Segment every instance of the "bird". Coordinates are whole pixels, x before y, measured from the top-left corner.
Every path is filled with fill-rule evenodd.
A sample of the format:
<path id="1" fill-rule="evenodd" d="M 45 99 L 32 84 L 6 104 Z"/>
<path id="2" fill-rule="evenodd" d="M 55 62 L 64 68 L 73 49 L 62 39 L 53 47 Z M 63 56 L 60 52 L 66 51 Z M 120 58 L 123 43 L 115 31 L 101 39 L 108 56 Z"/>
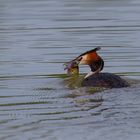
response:
<path id="1" fill-rule="evenodd" d="M 127 81 L 123 79 L 119 76 L 115 74 L 104 72 L 102 72 L 102 71 L 104 67 L 104 62 L 103 58 L 96 52 L 98 51 L 102 48 L 101 47 L 97 47 L 93 49 L 85 52 L 81 54 L 72 60 L 65 63 L 64 62 L 65 67 L 64 70 L 67 70 L 67 74 L 70 76 L 77 75 L 79 75 L 79 65 L 88 65 L 90 67 L 91 71 L 86 75 L 81 83 L 82 86 L 99 87 L 112 88 L 116 88 L 127 87 L 131 85 L 127 82 Z"/>

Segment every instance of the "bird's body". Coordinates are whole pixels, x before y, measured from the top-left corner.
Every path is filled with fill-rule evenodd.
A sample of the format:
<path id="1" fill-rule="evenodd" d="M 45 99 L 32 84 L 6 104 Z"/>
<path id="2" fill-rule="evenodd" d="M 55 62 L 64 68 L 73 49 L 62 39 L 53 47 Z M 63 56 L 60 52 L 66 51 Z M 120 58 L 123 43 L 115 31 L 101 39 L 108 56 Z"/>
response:
<path id="1" fill-rule="evenodd" d="M 94 74 L 84 79 L 81 84 L 82 86 L 95 87 L 100 87 L 111 88 L 115 88 L 128 87 L 129 86 L 128 82 L 125 82 L 127 81 L 123 79 L 119 76 L 115 74 L 109 73 L 97 73 L 99 74 Z"/>

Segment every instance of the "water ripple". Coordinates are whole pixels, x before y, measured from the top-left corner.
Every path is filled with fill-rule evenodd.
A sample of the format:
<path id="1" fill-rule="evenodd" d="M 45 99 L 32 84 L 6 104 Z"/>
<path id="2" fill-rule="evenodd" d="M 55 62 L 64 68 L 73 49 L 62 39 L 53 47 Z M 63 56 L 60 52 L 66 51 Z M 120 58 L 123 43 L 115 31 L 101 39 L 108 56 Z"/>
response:
<path id="1" fill-rule="evenodd" d="M 12 1 L 6 0 L 1 2 L 0 7 L 0 125 L 0 139 L 5 140 L 21 139 L 40 140 L 61 140 L 65 138 L 68 140 L 75 139 L 87 140 L 98 139 L 104 140 L 105 139 L 139 139 L 140 125 L 140 113 L 139 109 L 140 103 L 140 73 L 139 68 L 140 52 L 139 41 L 140 31 L 140 21 L 139 16 L 140 8 L 140 4 L 139 0 L 119 1 L 110 1 L 106 0 L 102 1 L 93 1 L 89 0 L 85 1 L 49 0 L 42 0 L 38 1 L 34 0 L 14 0 Z M 92 92 L 88 89 L 84 88 L 70 88 L 66 82 L 67 75 L 63 69 L 63 63 L 69 61 L 82 53 L 96 47 L 102 47 L 99 53 L 103 58 L 105 62 L 104 72 L 109 72 L 117 74 L 126 78 L 131 83 L 131 87 L 127 88 L 106 90 L 101 90 L 96 93 Z M 80 76 L 84 75 L 89 71 L 88 66 L 80 66 Z"/>

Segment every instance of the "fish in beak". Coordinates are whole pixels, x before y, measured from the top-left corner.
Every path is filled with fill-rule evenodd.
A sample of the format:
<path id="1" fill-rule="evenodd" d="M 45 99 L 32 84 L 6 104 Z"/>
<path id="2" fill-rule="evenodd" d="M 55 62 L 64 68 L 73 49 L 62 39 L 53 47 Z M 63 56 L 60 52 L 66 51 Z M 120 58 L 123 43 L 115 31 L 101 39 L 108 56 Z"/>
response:
<path id="1" fill-rule="evenodd" d="M 79 66 L 80 60 L 78 59 L 74 59 L 74 60 L 64 63 L 64 67 L 65 66 L 64 70 L 67 70 L 67 74 L 70 75 L 79 74 Z"/>

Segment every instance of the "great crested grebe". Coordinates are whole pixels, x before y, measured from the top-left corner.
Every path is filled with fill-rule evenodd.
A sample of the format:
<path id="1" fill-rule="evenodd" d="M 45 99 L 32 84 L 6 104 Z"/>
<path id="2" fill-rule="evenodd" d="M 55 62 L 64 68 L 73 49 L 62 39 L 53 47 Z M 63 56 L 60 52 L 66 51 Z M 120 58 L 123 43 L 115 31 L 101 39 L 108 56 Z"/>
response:
<path id="1" fill-rule="evenodd" d="M 78 76 L 79 72 L 79 66 L 80 64 L 89 65 L 89 66 L 91 70 L 84 78 L 81 84 L 83 86 L 101 87 L 113 88 L 117 88 L 126 87 L 130 85 L 123 79 L 119 76 L 111 73 L 102 73 L 101 71 L 103 70 L 104 66 L 104 62 L 102 58 L 98 55 L 96 51 L 100 50 L 102 48 L 98 47 L 97 48 L 90 50 L 84 53 L 83 53 L 74 59 L 70 61 L 65 63 L 65 69 L 69 75 L 73 75 L 77 74 Z"/>

